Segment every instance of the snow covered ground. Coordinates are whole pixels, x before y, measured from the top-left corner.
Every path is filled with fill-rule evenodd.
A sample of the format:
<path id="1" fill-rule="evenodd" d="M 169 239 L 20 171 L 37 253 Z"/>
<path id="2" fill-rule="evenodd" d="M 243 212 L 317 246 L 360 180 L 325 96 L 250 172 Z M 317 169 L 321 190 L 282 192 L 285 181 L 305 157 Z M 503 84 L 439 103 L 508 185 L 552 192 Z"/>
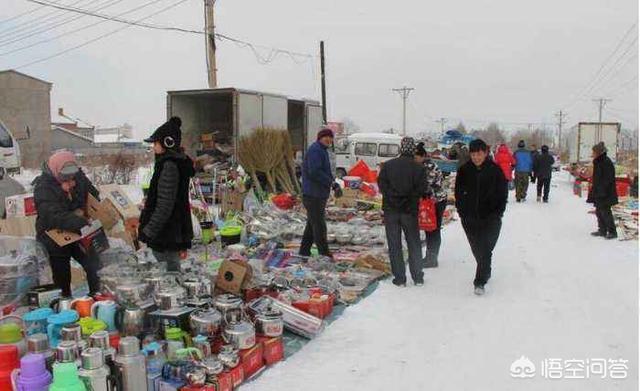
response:
<path id="1" fill-rule="evenodd" d="M 475 264 L 459 221 L 447 226 L 444 232 L 439 269 L 427 270 L 425 286 L 400 289 L 386 281 L 369 297 L 349 309 L 319 337 L 290 358 L 265 372 L 261 377 L 243 387 L 242 391 L 289 390 L 453 390 L 638 390 L 638 242 L 607 241 L 588 236 L 596 227 L 595 216 L 587 214 L 589 206 L 571 193 L 571 185 L 565 174 L 557 174 L 552 189 L 550 204 L 537 204 L 530 188 L 529 200 L 523 204 L 514 203 L 512 191 L 499 242 L 494 254 L 493 275 L 484 297 L 475 297 L 471 291 Z M 598 374 L 600 359 L 628 360 L 627 378 L 615 380 L 608 371 L 605 376 L 592 374 L 586 379 L 588 367 Z M 534 378 L 513 378 L 510 372 L 511 364 L 522 356 L 528 358 L 535 367 Z M 542 372 L 544 359 L 551 368 L 548 377 L 562 375 L 562 379 L 546 378 Z M 552 371 L 556 362 L 566 368 L 559 372 Z"/>

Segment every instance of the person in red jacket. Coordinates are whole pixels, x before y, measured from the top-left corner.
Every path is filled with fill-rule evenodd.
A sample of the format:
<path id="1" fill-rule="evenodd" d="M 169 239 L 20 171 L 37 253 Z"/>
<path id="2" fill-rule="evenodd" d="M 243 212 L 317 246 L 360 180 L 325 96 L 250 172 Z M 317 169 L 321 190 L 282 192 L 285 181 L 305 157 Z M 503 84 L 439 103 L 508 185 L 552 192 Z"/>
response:
<path id="1" fill-rule="evenodd" d="M 494 160 L 499 165 L 503 172 L 505 177 L 509 184 L 509 189 L 513 189 L 513 168 L 516 162 L 514 158 L 512 153 L 509 148 L 506 144 L 501 144 L 498 148 L 496 152 Z"/>

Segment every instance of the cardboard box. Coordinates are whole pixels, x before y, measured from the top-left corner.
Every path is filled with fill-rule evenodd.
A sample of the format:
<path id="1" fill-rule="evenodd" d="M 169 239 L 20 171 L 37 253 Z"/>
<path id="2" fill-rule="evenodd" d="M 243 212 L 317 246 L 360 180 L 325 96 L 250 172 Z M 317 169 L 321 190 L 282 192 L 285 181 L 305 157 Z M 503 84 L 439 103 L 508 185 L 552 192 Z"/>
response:
<path id="1" fill-rule="evenodd" d="M 15 217 L 4 219 L 0 219 L 0 235 L 22 237 L 35 237 L 36 235 L 35 223 L 37 216 L 29 216 L 25 217 Z"/>
<path id="2" fill-rule="evenodd" d="M 263 348 L 263 358 L 265 365 L 272 365 L 284 359 L 284 345 L 281 337 L 258 337 L 258 343 L 262 344 Z"/>
<path id="3" fill-rule="evenodd" d="M 217 376 L 217 381 L 218 391 L 232 391 L 234 387 L 233 385 L 233 381 L 231 373 L 227 371 L 225 371 L 218 375 Z"/>
<path id="4" fill-rule="evenodd" d="M 243 210 L 243 206 L 245 195 L 237 191 L 230 191 L 232 192 L 227 192 L 223 195 L 221 203 L 221 211 L 223 217 L 227 212 L 234 211 L 240 212 Z"/>
<path id="5" fill-rule="evenodd" d="M 230 378 L 231 376 L 232 384 L 233 388 L 237 388 L 241 385 L 245 378 L 244 372 L 242 363 L 236 367 L 234 368 L 229 370 Z"/>
<path id="6" fill-rule="evenodd" d="M 259 343 L 252 348 L 243 350 L 240 351 L 241 363 L 244 373 L 245 380 L 256 374 L 264 368 L 263 351 L 263 345 Z"/>
<path id="7" fill-rule="evenodd" d="M 115 226 L 121 218 L 118 211 L 110 200 L 106 199 L 99 201 L 89 193 L 87 205 L 87 213 L 90 218 L 100 221 L 105 230 L 108 230 Z"/>
<path id="8" fill-rule="evenodd" d="M 28 304 L 30 309 L 34 309 L 44 307 L 49 307 L 50 303 L 55 299 L 61 296 L 61 290 L 54 284 L 44 285 L 35 287 L 29 290 L 27 294 L 27 298 Z"/>
<path id="9" fill-rule="evenodd" d="M 110 200 L 119 213 L 121 218 L 125 220 L 132 218 L 139 218 L 140 212 L 137 205 L 130 200 L 123 189 L 119 185 L 112 184 L 100 186 L 100 194 L 106 199 Z"/>
<path id="10" fill-rule="evenodd" d="M 63 247 L 70 244 L 77 242 L 81 239 L 81 235 L 71 232 L 58 229 L 52 229 L 45 232 L 58 246 Z"/>
<path id="11" fill-rule="evenodd" d="M 109 248 L 109 243 L 104 230 L 100 221 L 96 220 L 92 222 L 91 226 L 84 227 L 82 231 L 82 236 L 80 240 L 81 248 L 86 254 L 94 250 L 96 254 L 100 254 Z"/>
<path id="12" fill-rule="evenodd" d="M 229 293 L 239 294 L 241 290 L 243 282 L 247 273 L 247 267 L 238 263 L 229 260 L 225 260 L 220 267 L 217 278 L 215 283 L 215 287 Z"/>
<path id="13" fill-rule="evenodd" d="M 37 213 L 35 205 L 34 197 L 32 193 L 22 194 L 11 196 L 5 198 L 5 208 L 7 217 L 23 217 L 36 215 Z"/>
<path id="14" fill-rule="evenodd" d="M 208 142 L 215 141 L 215 134 L 213 133 L 206 133 L 208 134 L 203 134 L 200 136 L 200 140 L 203 142 Z"/>
<path id="15" fill-rule="evenodd" d="M 357 206 L 357 201 L 360 196 L 360 191 L 355 189 L 351 189 L 347 188 L 348 189 L 343 189 L 343 196 L 339 198 L 336 198 L 335 202 L 336 206 L 343 208 L 352 208 Z"/>

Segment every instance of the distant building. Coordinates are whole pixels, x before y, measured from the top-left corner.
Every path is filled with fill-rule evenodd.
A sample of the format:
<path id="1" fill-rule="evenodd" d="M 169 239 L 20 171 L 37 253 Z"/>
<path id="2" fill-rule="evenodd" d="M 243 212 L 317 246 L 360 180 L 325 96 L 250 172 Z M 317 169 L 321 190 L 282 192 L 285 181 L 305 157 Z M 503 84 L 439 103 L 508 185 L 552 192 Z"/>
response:
<path id="1" fill-rule="evenodd" d="M 95 127 L 83 127 L 78 125 L 78 122 L 52 122 L 51 126 L 57 126 L 76 133 L 80 135 L 88 138 L 93 139 L 95 131 Z"/>
<path id="2" fill-rule="evenodd" d="M 68 149 L 74 151 L 93 149 L 97 146 L 94 143 L 92 138 L 86 137 L 80 134 L 70 130 L 62 126 L 52 124 L 51 131 L 51 148 L 53 151 L 61 149 Z"/>
<path id="3" fill-rule="evenodd" d="M 20 147 L 23 166 L 33 168 L 37 167 L 49 155 L 51 148 L 51 130 L 50 94 L 52 83 L 12 70 L 0 71 L 0 117 L 18 142 Z"/>
<path id="4" fill-rule="evenodd" d="M 133 129 L 131 125 L 125 123 L 124 125 L 114 127 L 106 128 L 96 128 L 94 134 L 97 135 L 117 135 L 115 136 L 131 139 L 133 138 Z"/>

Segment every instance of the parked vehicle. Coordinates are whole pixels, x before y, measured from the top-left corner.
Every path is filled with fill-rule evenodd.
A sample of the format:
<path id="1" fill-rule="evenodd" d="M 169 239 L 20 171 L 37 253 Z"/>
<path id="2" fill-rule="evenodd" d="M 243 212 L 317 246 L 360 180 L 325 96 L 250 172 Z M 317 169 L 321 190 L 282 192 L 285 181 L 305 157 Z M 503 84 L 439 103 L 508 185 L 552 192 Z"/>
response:
<path id="1" fill-rule="evenodd" d="M 7 126 L 6 127 L 0 118 L 0 167 L 5 169 L 7 173 L 19 172 L 21 167 L 21 155 L 19 145 Z"/>
<path id="2" fill-rule="evenodd" d="M 615 162 L 618 150 L 618 136 L 620 132 L 621 123 L 580 122 L 569 130 L 567 134 L 563 139 L 568 148 L 569 154 L 569 163 L 587 163 L 592 161 L 592 146 L 600 142 L 604 142 L 607 148 L 607 156 Z"/>
<path id="3" fill-rule="evenodd" d="M 232 88 L 171 91 L 167 91 L 167 118 L 178 115 L 182 120 L 182 144 L 189 154 L 201 149 L 201 138 L 203 134 L 216 133 L 215 139 L 216 143 L 225 144 L 237 150 L 237 143 L 240 137 L 250 134 L 256 128 L 265 128 L 288 129 L 290 133 L 294 152 L 304 152 L 310 144 L 316 140 L 316 135 L 322 124 L 322 107 L 317 101 L 293 99 L 282 95 Z"/>
<path id="4" fill-rule="evenodd" d="M 372 169 L 377 169 L 381 163 L 396 157 L 400 155 L 400 145 L 402 137 L 398 135 L 382 133 L 357 133 L 345 138 L 336 140 L 335 145 L 336 169 L 336 176 L 341 178 L 346 175 L 350 168 L 361 159 Z"/>

